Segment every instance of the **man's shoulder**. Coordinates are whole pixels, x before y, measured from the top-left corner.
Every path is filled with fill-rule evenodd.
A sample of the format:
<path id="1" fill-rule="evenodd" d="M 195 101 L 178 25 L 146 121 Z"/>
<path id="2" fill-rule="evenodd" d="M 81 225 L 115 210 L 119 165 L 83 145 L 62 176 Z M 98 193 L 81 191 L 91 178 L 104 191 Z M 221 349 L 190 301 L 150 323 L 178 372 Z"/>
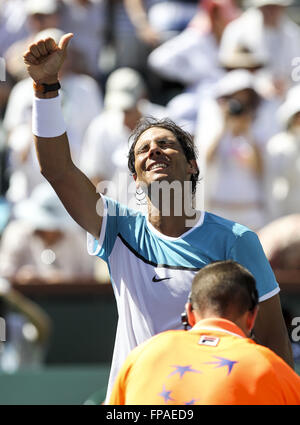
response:
<path id="1" fill-rule="evenodd" d="M 247 227 L 243 225 L 212 213 L 210 212 L 205 212 L 205 215 L 203 223 L 203 227 L 209 231 L 215 230 L 220 237 L 223 233 L 224 236 L 232 236 L 234 239 L 241 236 L 248 232 L 255 233 Z"/>

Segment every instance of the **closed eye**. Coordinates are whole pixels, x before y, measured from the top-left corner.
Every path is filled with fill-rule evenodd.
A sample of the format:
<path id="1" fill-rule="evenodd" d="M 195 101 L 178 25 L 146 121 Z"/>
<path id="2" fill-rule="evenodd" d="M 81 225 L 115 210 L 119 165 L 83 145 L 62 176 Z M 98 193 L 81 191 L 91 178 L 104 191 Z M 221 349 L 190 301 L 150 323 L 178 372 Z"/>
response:
<path id="1" fill-rule="evenodd" d="M 174 147 L 176 143 L 175 141 L 168 139 L 159 139 L 161 140 L 157 140 L 156 142 L 159 147 L 163 149 L 170 147 Z M 150 143 L 145 143 L 145 144 L 139 147 L 136 152 L 137 155 L 148 151 L 150 146 Z"/>

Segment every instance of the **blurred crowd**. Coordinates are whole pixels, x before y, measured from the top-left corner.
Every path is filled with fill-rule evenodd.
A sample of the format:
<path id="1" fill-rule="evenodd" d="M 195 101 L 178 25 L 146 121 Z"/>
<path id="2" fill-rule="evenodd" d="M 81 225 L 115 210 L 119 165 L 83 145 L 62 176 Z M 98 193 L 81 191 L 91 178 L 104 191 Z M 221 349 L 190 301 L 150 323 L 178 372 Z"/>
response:
<path id="1" fill-rule="evenodd" d="M 280 268 L 300 269 L 300 31 L 291 0 L 142 0 L 0 0 L 0 57 L 4 58 L 5 70 L 0 70 L 0 198 L 0 276 L 18 284 L 69 282 L 82 282 L 87 279 L 108 280 L 106 266 L 86 254 L 84 232 L 67 216 L 50 186 L 40 174 L 34 150 L 31 129 L 32 81 L 28 78 L 22 57 L 31 42 L 50 36 L 58 41 L 65 32 L 74 32 L 67 59 L 60 74 L 62 104 L 74 162 L 106 194 L 136 208 L 143 208 L 143 194 L 136 193 L 132 178 L 127 170 L 128 136 L 142 116 L 169 117 L 193 135 L 199 154 L 201 177 L 195 201 L 199 207 L 243 224 L 258 232 L 271 264 Z"/>

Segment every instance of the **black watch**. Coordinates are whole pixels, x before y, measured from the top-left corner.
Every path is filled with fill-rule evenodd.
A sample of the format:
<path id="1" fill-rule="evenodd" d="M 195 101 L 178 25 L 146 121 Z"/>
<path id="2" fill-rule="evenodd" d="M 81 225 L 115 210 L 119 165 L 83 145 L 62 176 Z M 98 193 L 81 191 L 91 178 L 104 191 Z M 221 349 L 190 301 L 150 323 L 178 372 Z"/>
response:
<path id="1" fill-rule="evenodd" d="M 41 92 L 44 94 L 48 92 L 56 91 L 60 89 L 61 87 L 61 86 L 58 80 L 57 82 L 53 84 L 49 84 L 43 83 L 41 84 L 35 83 L 34 86 L 36 90 Z"/>

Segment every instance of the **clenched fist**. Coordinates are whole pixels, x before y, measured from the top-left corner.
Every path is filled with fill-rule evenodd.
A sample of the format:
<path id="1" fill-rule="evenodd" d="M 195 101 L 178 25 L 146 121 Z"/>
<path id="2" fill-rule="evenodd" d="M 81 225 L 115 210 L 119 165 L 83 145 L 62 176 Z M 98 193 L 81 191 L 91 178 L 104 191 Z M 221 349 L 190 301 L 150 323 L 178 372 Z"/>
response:
<path id="1" fill-rule="evenodd" d="M 68 43 L 73 36 L 72 32 L 67 34 L 63 35 L 58 44 L 51 38 L 46 38 L 30 45 L 28 49 L 23 56 L 29 75 L 36 83 L 40 84 L 44 83 L 49 84 L 55 83 L 58 79 L 58 74 L 66 56 Z"/>

